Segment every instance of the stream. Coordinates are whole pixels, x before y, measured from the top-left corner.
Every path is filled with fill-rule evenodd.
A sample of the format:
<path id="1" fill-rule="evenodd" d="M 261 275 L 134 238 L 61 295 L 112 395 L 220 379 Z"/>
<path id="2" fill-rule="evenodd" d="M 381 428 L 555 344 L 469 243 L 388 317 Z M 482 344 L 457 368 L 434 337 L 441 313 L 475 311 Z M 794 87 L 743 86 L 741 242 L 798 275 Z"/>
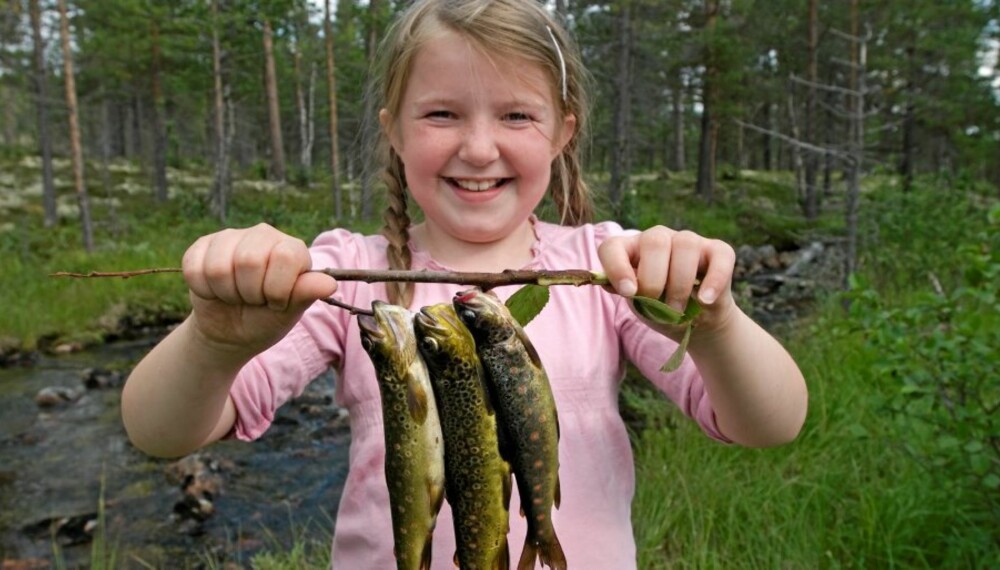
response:
<path id="1" fill-rule="evenodd" d="M 261 549 L 286 550 L 296 536 L 308 535 L 328 540 L 347 469 L 349 434 L 345 416 L 333 403 L 333 375 L 316 380 L 298 400 L 282 407 L 270 431 L 253 445 L 232 441 L 220 442 L 181 463 L 148 457 L 131 446 L 122 427 L 119 412 L 121 381 L 128 370 L 159 338 L 115 343 L 64 356 L 41 356 L 31 365 L 0 368 L 0 558 L 3 569 L 89 567 L 102 493 L 107 543 L 117 557 L 115 568 L 194 568 L 235 563 L 240 566 Z M 68 395 L 79 399 L 42 407 L 35 400 L 40 391 Z M 105 381 L 106 387 L 85 387 L 84 379 L 92 385 Z"/>

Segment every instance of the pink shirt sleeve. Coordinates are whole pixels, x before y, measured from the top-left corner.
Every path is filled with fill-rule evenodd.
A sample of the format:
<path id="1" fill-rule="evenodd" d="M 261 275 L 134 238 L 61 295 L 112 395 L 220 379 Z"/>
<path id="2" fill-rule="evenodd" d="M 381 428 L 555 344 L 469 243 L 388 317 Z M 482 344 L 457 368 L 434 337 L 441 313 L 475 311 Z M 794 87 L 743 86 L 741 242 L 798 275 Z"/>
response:
<path id="1" fill-rule="evenodd" d="M 252 440 L 261 436 L 271 424 L 279 407 L 302 393 L 309 382 L 324 372 L 331 366 L 339 366 L 344 354 L 346 338 L 351 316 L 348 311 L 317 302 L 308 308 L 301 320 L 282 340 L 250 361 L 241 371 L 230 391 L 237 413 L 234 436 L 242 440 Z M 368 267 L 367 254 L 363 246 L 363 236 L 338 229 L 320 234 L 310 248 L 314 268 L 343 267 Z M 359 284 L 342 282 L 338 285 L 337 297 L 349 303 L 357 296 Z"/>

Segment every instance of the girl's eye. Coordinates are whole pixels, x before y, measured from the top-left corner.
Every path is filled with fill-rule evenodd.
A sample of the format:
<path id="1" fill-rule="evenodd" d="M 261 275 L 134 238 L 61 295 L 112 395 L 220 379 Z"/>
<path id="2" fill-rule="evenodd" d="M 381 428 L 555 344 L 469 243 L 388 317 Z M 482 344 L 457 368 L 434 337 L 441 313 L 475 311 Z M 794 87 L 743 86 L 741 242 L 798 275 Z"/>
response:
<path id="1" fill-rule="evenodd" d="M 445 110 L 435 110 L 427 113 L 427 118 L 445 119 L 454 117 L 454 114 L 452 112 Z"/>
<path id="2" fill-rule="evenodd" d="M 512 122 L 529 122 L 533 119 L 527 114 L 522 112 L 512 112 L 505 115 L 505 120 Z"/>

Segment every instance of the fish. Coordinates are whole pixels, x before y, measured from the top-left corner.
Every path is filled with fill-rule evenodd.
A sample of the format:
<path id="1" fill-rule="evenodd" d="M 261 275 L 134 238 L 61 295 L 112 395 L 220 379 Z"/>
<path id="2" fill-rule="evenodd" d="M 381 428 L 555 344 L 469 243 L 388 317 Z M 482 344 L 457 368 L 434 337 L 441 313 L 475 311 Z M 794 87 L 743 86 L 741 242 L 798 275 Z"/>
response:
<path id="1" fill-rule="evenodd" d="M 358 315 L 362 347 L 369 355 L 375 368 L 381 399 L 386 451 L 384 465 L 385 476 L 389 494 L 395 556 L 398 570 L 428 570 L 431 566 L 433 533 L 445 493 L 444 443 L 436 401 L 427 368 L 419 352 L 413 324 L 413 313 L 405 308 L 376 300 L 372 304 L 373 315 Z"/>
<path id="2" fill-rule="evenodd" d="M 500 450 L 503 445 L 495 414 L 483 376 L 483 370 L 476 353 L 472 336 L 459 320 L 451 303 L 442 303 L 424 307 L 413 317 L 419 348 L 427 364 L 438 404 L 445 445 L 446 498 L 453 512 L 456 543 L 455 563 L 463 570 L 509 570 L 510 560 L 507 537 L 509 530 L 509 504 L 512 487 L 510 466 Z"/>
<path id="3" fill-rule="evenodd" d="M 556 405 L 549 380 L 536 350 L 521 326 L 497 296 L 473 289 L 457 293 L 453 299 L 456 312 L 475 340 L 477 353 L 486 373 L 487 384 L 506 438 L 509 457 L 521 502 L 521 515 L 526 517 L 527 531 L 518 570 L 534 569 L 536 560 L 556 570 L 566 570 L 566 558 L 554 528 L 551 516 L 552 507 L 558 508 L 561 500 L 558 447 L 559 429 Z"/>

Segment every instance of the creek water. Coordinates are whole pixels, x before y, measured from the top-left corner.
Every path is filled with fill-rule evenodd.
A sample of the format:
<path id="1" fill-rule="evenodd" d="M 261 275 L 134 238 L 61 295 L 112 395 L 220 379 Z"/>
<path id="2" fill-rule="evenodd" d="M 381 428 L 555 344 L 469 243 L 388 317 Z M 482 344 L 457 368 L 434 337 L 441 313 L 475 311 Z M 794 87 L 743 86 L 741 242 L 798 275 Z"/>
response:
<path id="1" fill-rule="evenodd" d="M 103 502 L 107 543 L 116 555 L 116 568 L 193 568 L 205 566 L 208 561 L 244 563 L 259 549 L 288 550 L 296 537 L 329 538 L 348 463 L 349 430 L 333 402 L 333 376 L 318 378 L 300 398 L 282 407 L 271 429 L 257 442 L 223 441 L 208 448 L 198 455 L 222 487 L 210 496 L 211 514 L 200 521 L 175 514 L 175 506 L 185 498 L 180 485 L 166 476 L 173 461 L 151 458 L 130 446 L 120 420 L 120 386 L 86 390 L 81 379 L 86 369 L 126 370 L 159 339 L 150 339 L 111 344 L 71 355 L 40 358 L 31 365 L 0 368 L 0 557 L 4 569 L 63 565 L 72 568 L 89 565 L 93 543 L 90 532 Z M 35 403 L 35 395 L 44 388 L 63 387 L 83 393 L 77 401 L 44 408 Z"/>

